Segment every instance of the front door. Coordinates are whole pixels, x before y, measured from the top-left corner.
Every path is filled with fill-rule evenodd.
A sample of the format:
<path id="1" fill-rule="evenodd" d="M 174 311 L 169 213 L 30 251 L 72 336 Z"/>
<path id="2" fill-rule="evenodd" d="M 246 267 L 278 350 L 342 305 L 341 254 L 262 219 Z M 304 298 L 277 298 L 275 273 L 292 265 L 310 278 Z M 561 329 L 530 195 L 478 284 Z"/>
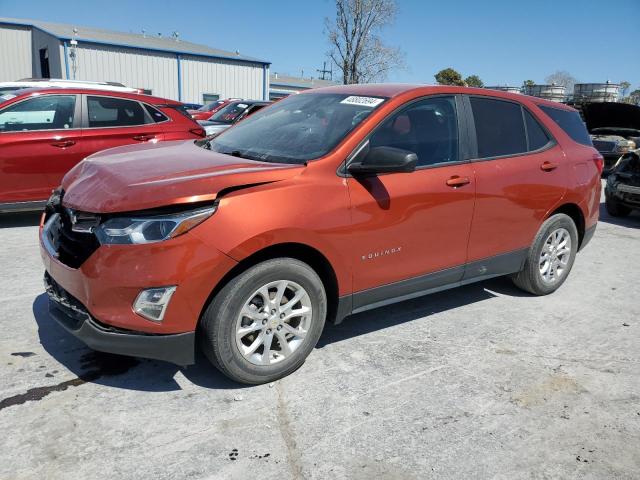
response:
<path id="1" fill-rule="evenodd" d="M 456 100 L 454 96 L 434 96 L 414 102 L 382 122 L 369 138 L 369 147 L 389 146 L 417 153 L 418 159 L 417 170 L 411 173 L 398 173 L 359 178 L 348 178 L 353 223 L 352 246 L 354 309 L 382 301 L 386 298 L 403 296 L 459 281 L 463 274 L 474 204 L 475 181 L 472 166 L 462 159 Z"/>
<path id="2" fill-rule="evenodd" d="M 79 125 L 80 110 L 76 95 L 56 95 L 35 96 L 12 104 L 0 111 L 0 203 L 11 203 L 46 200 L 54 188 L 58 186 L 62 177 L 69 169 L 83 158 Z"/>

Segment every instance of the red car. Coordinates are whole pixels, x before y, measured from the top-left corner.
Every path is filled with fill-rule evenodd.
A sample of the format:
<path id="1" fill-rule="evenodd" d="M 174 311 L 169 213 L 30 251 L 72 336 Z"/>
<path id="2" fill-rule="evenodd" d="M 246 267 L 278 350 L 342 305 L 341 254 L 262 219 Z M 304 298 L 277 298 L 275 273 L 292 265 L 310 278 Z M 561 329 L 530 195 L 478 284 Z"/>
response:
<path id="1" fill-rule="evenodd" d="M 568 277 L 578 252 L 592 239 L 598 219 L 603 159 L 593 147 L 581 117 L 573 108 L 532 97 L 474 88 L 397 85 L 346 85 L 312 90 L 285 99 L 254 114 L 209 141 L 122 147 L 95 155 L 70 171 L 49 201 L 41 227 L 40 242 L 51 315 L 68 330 L 96 350 L 167 360 L 183 365 L 193 363 L 196 340 L 214 365 L 234 380 L 247 383 L 269 382 L 295 371 L 315 347 L 326 322 L 340 322 L 345 316 L 402 300 L 508 274 L 519 288 L 538 296 L 555 292 Z M 526 308 L 518 320 L 526 326 Z"/>
<path id="2" fill-rule="evenodd" d="M 21 90 L 13 95 L 0 96 L 0 212 L 33 210 L 42 207 L 54 188 L 59 185 L 65 173 L 84 158 L 98 151 L 127 144 L 198 138 L 204 137 L 204 130 L 184 113 L 179 111 L 180 102 L 140 94 L 75 88 L 38 88 Z"/>
<path id="3" fill-rule="evenodd" d="M 187 110 L 194 120 L 208 120 L 213 114 L 233 101 L 242 100 L 238 98 L 228 98 L 230 99 L 219 100 L 209 103 L 196 110 Z"/>

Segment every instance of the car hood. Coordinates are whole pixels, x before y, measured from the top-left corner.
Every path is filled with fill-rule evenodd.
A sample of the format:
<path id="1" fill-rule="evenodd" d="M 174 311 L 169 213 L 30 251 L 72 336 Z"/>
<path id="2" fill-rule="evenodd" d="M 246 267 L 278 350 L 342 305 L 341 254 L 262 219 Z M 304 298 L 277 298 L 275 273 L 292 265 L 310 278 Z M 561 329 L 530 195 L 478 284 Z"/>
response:
<path id="1" fill-rule="evenodd" d="M 305 167 L 298 165 L 259 162 L 213 152 L 197 146 L 193 141 L 180 141 L 118 147 L 94 154 L 75 166 L 63 179 L 64 205 L 82 211 L 97 213 L 109 213 L 141 210 L 176 204 L 213 200 L 221 190 L 277 181 L 292 177 Z"/>
<path id="2" fill-rule="evenodd" d="M 606 102 L 602 103 L 590 103 L 582 105 L 581 108 L 587 128 L 590 132 L 596 128 L 611 127 L 640 129 L 640 107 L 630 104 L 611 102 Z"/>

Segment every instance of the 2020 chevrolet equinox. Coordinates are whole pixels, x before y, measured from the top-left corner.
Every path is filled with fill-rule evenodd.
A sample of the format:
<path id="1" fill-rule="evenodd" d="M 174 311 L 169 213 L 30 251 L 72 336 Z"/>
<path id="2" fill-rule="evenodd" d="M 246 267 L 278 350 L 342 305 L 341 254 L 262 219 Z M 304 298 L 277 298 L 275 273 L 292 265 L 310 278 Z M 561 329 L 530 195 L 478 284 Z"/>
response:
<path id="1" fill-rule="evenodd" d="M 120 147 L 94 154 L 73 168 L 50 198 L 41 222 L 41 251 L 52 316 L 93 349 L 169 361 L 182 365 L 193 363 L 196 341 L 216 367 L 236 381 L 253 384 L 272 381 L 296 370 L 315 347 L 326 321 L 339 322 L 347 315 L 416 296 L 501 275 L 511 275 L 517 286 L 538 296 L 554 292 L 566 280 L 578 250 L 592 238 L 598 217 L 602 158 L 593 147 L 578 113 L 570 107 L 536 98 L 482 89 L 384 84 L 328 87 L 292 96 L 266 108 L 210 141 L 183 141 Z"/>

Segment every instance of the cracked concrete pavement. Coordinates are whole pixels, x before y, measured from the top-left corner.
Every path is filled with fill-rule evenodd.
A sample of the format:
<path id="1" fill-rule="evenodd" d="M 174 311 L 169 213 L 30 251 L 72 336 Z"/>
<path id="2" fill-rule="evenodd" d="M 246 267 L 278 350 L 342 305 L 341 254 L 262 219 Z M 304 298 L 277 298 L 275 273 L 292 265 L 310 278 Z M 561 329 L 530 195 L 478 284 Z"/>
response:
<path id="1" fill-rule="evenodd" d="M 593 242 L 579 255 L 568 282 L 555 294 L 542 298 L 528 296 L 515 289 L 507 279 L 495 279 L 353 316 L 338 326 L 329 326 L 306 364 L 294 374 L 272 385 L 241 387 L 227 380 L 200 358 L 195 366 L 183 369 L 165 363 L 93 353 L 49 320 L 42 285 L 42 268 L 37 249 L 37 217 L 30 214 L 0 218 L 0 479 L 238 479 L 257 474 L 260 478 L 351 479 L 493 478 L 498 479 L 589 478 L 640 478 L 640 304 L 637 297 L 640 278 L 640 214 L 620 221 L 603 214 Z"/>

